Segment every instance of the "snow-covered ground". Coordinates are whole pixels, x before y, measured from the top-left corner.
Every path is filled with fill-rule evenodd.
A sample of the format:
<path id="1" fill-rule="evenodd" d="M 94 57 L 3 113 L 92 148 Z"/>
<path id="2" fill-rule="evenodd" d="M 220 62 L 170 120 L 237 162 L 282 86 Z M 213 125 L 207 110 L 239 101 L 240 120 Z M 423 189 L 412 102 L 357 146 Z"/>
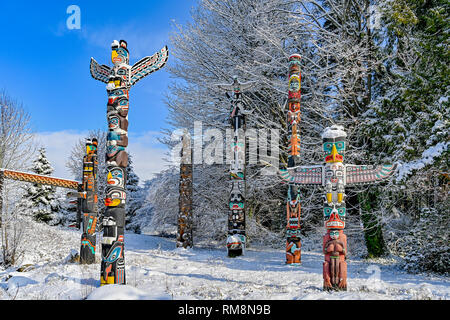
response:
<path id="1" fill-rule="evenodd" d="M 99 263 L 92 265 L 81 265 L 70 261 L 70 256 L 78 251 L 80 243 L 80 234 L 78 230 L 65 229 L 33 224 L 25 243 L 27 247 L 21 262 L 22 266 L 29 265 L 25 271 L 19 272 L 16 267 L 0 271 L 0 299 L 56 300 L 63 299 L 185 299 L 190 300 L 229 299 L 262 300 L 328 299 L 450 299 L 450 278 L 431 275 L 412 275 L 398 269 L 393 261 L 388 259 L 371 262 L 362 259 L 348 258 L 348 292 L 322 292 L 322 265 L 323 255 L 319 252 L 302 252 L 302 266 L 285 266 L 283 247 L 279 250 L 257 247 L 249 248 L 244 256 L 232 259 L 226 257 L 225 248 L 210 248 L 176 249 L 174 240 L 147 235 L 125 234 L 125 253 L 127 285 L 123 286 L 113 285 L 99 287 L 100 269 Z M 97 251 L 98 262 L 100 257 Z"/>

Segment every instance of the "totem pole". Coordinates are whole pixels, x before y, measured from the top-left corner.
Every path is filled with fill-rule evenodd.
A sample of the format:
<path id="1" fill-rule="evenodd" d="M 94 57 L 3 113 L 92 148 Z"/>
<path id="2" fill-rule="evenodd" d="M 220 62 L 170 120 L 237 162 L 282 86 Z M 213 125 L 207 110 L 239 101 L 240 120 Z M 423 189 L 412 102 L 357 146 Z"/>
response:
<path id="1" fill-rule="evenodd" d="M 78 194 L 81 201 L 79 201 L 82 226 L 83 233 L 81 238 L 80 261 L 81 264 L 91 264 L 95 262 L 96 240 L 96 230 L 98 215 L 98 187 L 97 182 L 98 164 L 97 151 L 98 143 L 96 138 L 86 140 L 86 154 L 83 159 L 83 169 L 82 192 Z"/>
<path id="2" fill-rule="evenodd" d="M 288 108 L 287 121 L 289 137 L 288 156 L 287 168 L 298 166 L 300 157 L 300 140 L 299 127 L 301 114 L 300 113 L 301 85 L 301 78 L 300 63 L 301 55 L 294 54 L 289 57 L 289 79 Z M 301 249 L 300 226 L 301 205 L 300 204 L 300 193 L 297 186 L 289 184 L 288 189 L 286 208 L 286 217 L 287 221 L 286 232 L 286 264 L 301 264 Z"/>
<path id="3" fill-rule="evenodd" d="M 182 137 L 182 144 L 180 168 L 179 195 L 179 203 L 178 226 L 176 246 L 185 248 L 193 246 L 193 234 L 192 225 L 193 221 L 192 212 L 192 197 L 193 169 L 191 151 L 191 145 L 189 135 L 187 131 L 185 131 Z"/>
<path id="4" fill-rule="evenodd" d="M 335 125 L 325 129 L 322 135 L 323 142 L 324 164 L 312 166 L 299 166 L 281 170 L 281 176 L 285 182 L 297 185 L 322 185 L 325 191 L 324 198 L 323 216 L 326 233 L 323 238 L 323 252 L 325 256 L 323 267 L 324 290 L 347 290 L 347 266 L 346 257 L 348 253 L 347 248 L 347 239 L 344 233 L 346 212 L 345 197 L 345 187 L 350 185 L 375 183 L 384 180 L 394 173 L 397 165 L 380 165 L 376 166 L 343 164 L 346 145 L 346 134 L 343 127 Z"/>
<path id="5" fill-rule="evenodd" d="M 125 149 L 128 144 L 127 130 L 128 126 L 129 90 L 134 84 L 149 74 L 162 68 L 168 59 L 168 50 L 166 46 L 152 56 L 145 57 L 132 66 L 129 65 L 129 52 L 127 48 L 127 42 L 123 40 L 114 40 L 112 44 L 112 54 L 111 58 L 113 65 L 112 69 L 105 65 L 100 65 L 91 57 L 90 71 L 93 78 L 108 84 L 106 88 L 108 97 L 107 110 L 108 127 L 106 159 L 107 171 L 107 183 L 105 203 L 106 208 L 102 223 L 103 229 L 101 275 L 101 285 L 110 284 L 125 284 L 124 238 L 126 193 L 125 189 L 126 181 L 126 168 L 128 164 L 128 155 Z"/>
<path id="6" fill-rule="evenodd" d="M 95 138 L 86 142 L 86 148 L 87 154 L 83 159 L 83 180 L 81 183 L 77 181 L 30 173 L 0 168 L 0 201 L 2 194 L 2 188 L 3 178 L 8 179 L 38 184 L 47 185 L 75 190 L 67 193 L 67 198 L 76 198 L 77 208 L 77 228 L 80 224 L 81 219 L 83 223 L 83 233 L 81 238 L 80 257 L 80 263 L 85 264 L 95 263 L 95 255 L 96 237 L 95 233 L 96 229 L 98 211 L 97 206 L 97 167 L 98 163 L 97 158 L 97 141 Z"/>
<path id="7" fill-rule="evenodd" d="M 231 181 L 231 189 L 230 193 L 228 223 L 227 251 L 229 257 L 235 257 L 244 254 L 246 243 L 245 220 L 245 190 L 246 186 L 245 179 L 245 137 L 244 133 L 245 129 L 246 116 L 252 112 L 244 110 L 244 103 L 242 97 L 242 91 L 252 87 L 255 83 L 254 81 L 242 83 L 234 75 L 232 84 L 222 84 L 216 85 L 221 89 L 227 91 L 233 91 L 234 95 L 231 99 L 232 105 L 230 119 L 233 131 L 233 141 L 231 145 L 233 157 L 231 161 L 230 175 Z"/>

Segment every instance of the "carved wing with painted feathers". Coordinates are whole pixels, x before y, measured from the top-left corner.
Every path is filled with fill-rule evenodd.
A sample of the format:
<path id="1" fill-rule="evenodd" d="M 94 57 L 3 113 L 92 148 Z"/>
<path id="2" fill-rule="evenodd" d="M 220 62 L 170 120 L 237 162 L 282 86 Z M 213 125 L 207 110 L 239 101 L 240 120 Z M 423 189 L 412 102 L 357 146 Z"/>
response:
<path id="1" fill-rule="evenodd" d="M 91 58 L 90 67 L 90 72 L 92 77 L 97 80 L 107 83 L 109 82 L 109 77 L 111 73 L 111 69 L 110 67 L 106 65 L 102 65 L 98 64 L 94 58 Z"/>
<path id="2" fill-rule="evenodd" d="M 143 78 L 152 73 L 162 68 L 166 63 L 168 59 L 168 47 L 164 46 L 161 50 L 155 53 L 154 55 L 145 57 L 133 65 L 131 69 L 131 75 L 130 84 L 133 85 Z"/>
<path id="3" fill-rule="evenodd" d="M 385 179 L 392 175 L 395 171 L 397 166 L 396 164 L 392 165 L 380 165 L 376 166 L 368 165 L 345 165 L 346 171 L 346 185 L 356 184 L 360 184 L 377 182 Z"/>
<path id="4" fill-rule="evenodd" d="M 322 185 L 323 177 L 323 166 L 297 166 L 299 167 L 294 167 L 286 169 L 280 169 L 280 175 L 283 181 L 289 184 L 300 185 Z"/>

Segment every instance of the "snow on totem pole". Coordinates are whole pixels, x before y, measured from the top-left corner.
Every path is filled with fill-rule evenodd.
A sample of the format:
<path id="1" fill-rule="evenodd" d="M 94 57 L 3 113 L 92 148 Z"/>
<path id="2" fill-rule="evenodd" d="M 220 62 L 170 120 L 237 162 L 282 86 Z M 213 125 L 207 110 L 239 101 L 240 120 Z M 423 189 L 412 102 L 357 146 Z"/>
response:
<path id="1" fill-rule="evenodd" d="M 298 185 L 322 185 L 325 192 L 324 196 L 323 217 L 326 232 L 323 238 L 323 252 L 325 256 L 323 267 L 323 290 L 347 290 L 347 266 L 346 257 L 348 253 L 347 248 L 347 238 L 344 233 L 346 213 L 345 196 L 345 187 L 350 185 L 375 183 L 384 180 L 394 173 L 397 165 L 359 165 L 343 164 L 347 135 L 342 126 L 334 125 L 325 129 L 322 134 L 323 143 L 324 161 L 323 165 L 293 167 L 281 171 L 282 178 L 286 182 Z"/>
<path id="2" fill-rule="evenodd" d="M 301 114 L 300 111 L 301 87 L 301 78 L 300 63 L 301 55 L 294 54 L 289 57 L 289 76 L 288 111 L 287 120 L 289 136 L 288 157 L 288 168 L 294 167 L 299 164 L 300 154 L 300 141 L 299 126 Z M 300 218 L 301 213 L 300 198 L 300 194 L 297 186 L 289 184 L 287 197 L 286 210 L 287 221 L 286 232 L 286 264 L 301 264 L 301 258 Z"/>
<path id="3" fill-rule="evenodd" d="M 98 184 L 97 186 L 98 162 L 97 152 L 98 142 L 96 138 L 86 140 L 86 154 L 83 159 L 83 174 L 82 185 L 80 185 L 79 194 L 79 210 L 81 214 L 82 227 L 83 233 L 82 231 L 80 254 L 80 264 L 91 264 L 95 262 L 96 238 L 96 228 L 98 216 Z"/>
<path id="4" fill-rule="evenodd" d="M 185 248 L 189 247 L 193 247 L 193 234 L 192 200 L 193 169 L 191 147 L 191 143 L 187 129 L 182 136 L 182 144 L 180 168 L 179 195 L 179 204 L 178 225 L 176 246 Z"/>
<path id="5" fill-rule="evenodd" d="M 145 57 L 132 66 L 129 65 L 129 53 L 126 40 L 114 40 L 112 44 L 112 54 L 111 59 L 114 67 L 100 65 L 91 57 L 90 71 L 93 78 L 108 84 L 106 88 L 108 97 L 107 110 L 108 127 L 106 159 L 107 171 L 107 183 L 105 203 L 106 209 L 102 223 L 103 228 L 101 274 L 101 285 L 110 284 L 125 284 L 124 236 L 126 192 L 126 168 L 128 164 L 128 155 L 125 149 L 128 144 L 127 130 L 128 126 L 129 90 L 135 83 L 151 73 L 158 70 L 164 66 L 168 58 L 168 50 L 166 46 L 151 56 Z"/>
<path id="6" fill-rule="evenodd" d="M 232 104 L 230 119 L 233 131 L 233 140 L 231 146 L 233 156 L 231 162 L 230 172 L 231 184 L 231 188 L 229 202 L 228 229 L 228 234 L 226 246 L 229 257 L 235 257 L 244 254 L 246 245 L 245 218 L 245 137 L 244 133 L 245 129 L 246 115 L 252 112 L 244 110 L 244 103 L 242 97 L 242 91 L 251 88 L 256 82 L 252 81 L 250 82 L 240 83 L 235 75 L 231 84 L 222 84 L 216 85 L 221 89 L 227 91 L 233 91 L 234 95 L 231 100 Z"/>

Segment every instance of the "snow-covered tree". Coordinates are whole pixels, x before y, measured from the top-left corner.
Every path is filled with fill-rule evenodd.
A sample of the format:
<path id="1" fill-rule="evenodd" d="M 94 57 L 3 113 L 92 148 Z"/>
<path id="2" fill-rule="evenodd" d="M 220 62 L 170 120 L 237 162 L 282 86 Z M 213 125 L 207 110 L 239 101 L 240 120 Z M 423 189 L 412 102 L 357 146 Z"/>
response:
<path id="1" fill-rule="evenodd" d="M 169 72 L 177 79 L 170 88 L 167 104 L 169 111 L 168 124 L 173 128 L 188 128 L 192 135 L 194 121 L 202 121 L 204 131 L 210 128 L 219 129 L 225 138 L 230 125 L 229 120 L 230 102 L 215 84 L 231 82 L 233 76 L 237 75 L 241 81 L 257 81 L 256 89 L 245 93 L 244 99 L 252 113 L 247 119 L 247 129 L 270 129 L 279 130 L 281 151 L 278 158 L 272 160 L 277 163 L 286 163 L 288 135 L 286 117 L 288 58 L 293 53 L 300 53 L 305 59 L 303 71 L 306 81 L 302 83 L 302 119 L 301 128 L 303 157 L 307 163 L 315 163 L 321 160 L 319 151 L 320 131 L 325 126 L 325 107 L 322 97 L 315 95 L 311 88 L 318 79 L 311 74 L 320 75 L 313 69 L 314 54 L 312 50 L 310 21 L 298 19 L 294 14 L 301 8 L 298 3 L 283 0 L 271 1 L 241 1 L 231 0 L 226 1 L 202 0 L 192 14 L 193 23 L 178 27 L 172 38 L 172 52 L 176 62 L 168 65 Z M 225 163 L 212 165 L 195 164 L 194 169 L 194 215 L 203 217 L 200 222 L 214 221 L 210 227 L 200 229 L 222 237 L 226 235 L 227 204 L 229 195 L 229 166 Z M 280 185 L 279 177 L 263 175 L 260 170 L 263 164 L 248 166 L 248 185 L 249 223 L 252 219 L 260 225 L 264 224 L 278 231 L 285 229 L 281 222 L 285 216 L 285 200 L 288 187 Z M 320 200 L 307 196 L 302 207 L 309 209 L 320 207 Z M 322 217 L 307 213 L 304 219 L 319 222 Z M 168 146 L 171 129 L 169 128 L 167 139 Z M 266 199 L 263 204 L 260 199 Z"/>
<path id="2" fill-rule="evenodd" d="M 131 230 L 136 233 L 141 233 L 141 228 L 137 220 L 138 211 L 143 205 L 145 200 L 145 196 L 144 189 L 139 186 L 139 178 L 134 171 L 133 167 L 133 163 L 131 154 L 129 154 L 128 159 L 128 165 L 126 169 L 126 190 L 127 194 L 126 207 L 126 229 Z"/>
<path id="3" fill-rule="evenodd" d="M 444 229 L 450 227 L 450 221 L 441 213 L 449 211 L 448 199 L 449 141 L 449 103 L 448 98 L 450 85 L 448 76 L 450 57 L 446 44 L 449 38 L 448 22 L 449 14 L 449 4 L 445 1 L 435 1 L 396 0 L 383 2 L 383 25 L 385 26 L 384 51 L 391 57 L 385 65 L 386 77 L 391 80 L 383 89 L 365 113 L 365 120 L 359 129 L 372 140 L 367 149 L 368 157 L 385 159 L 390 162 L 398 162 L 400 166 L 396 183 L 382 193 L 380 198 L 386 208 L 394 209 L 394 221 L 385 226 L 389 238 L 388 245 L 392 251 L 406 257 L 409 270 L 443 270 L 442 266 L 450 263 L 449 257 L 448 234 Z"/>
<path id="4" fill-rule="evenodd" d="M 35 144 L 33 140 L 34 136 L 30 126 L 31 120 L 30 116 L 25 110 L 22 104 L 12 98 L 4 90 L 0 94 L 0 167 L 8 169 L 23 170 L 27 167 L 35 152 Z M 19 186 L 21 182 L 3 179 L 0 182 L 0 213 L 1 241 L 2 257 L 1 262 L 3 266 L 8 267 L 17 263 L 18 259 L 21 254 L 25 235 L 24 228 L 24 224 L 19 214 L 21 211 L 18 204 L 21 194 Z"/>
<path id="5" fill-rule="evenodd" d="M 71 198 L 67 198 L 67 190 L 63 189 L 59 189 L 61 190 L 57 190 L 57 197 L 60 205 L 60 209 L 56 215 L 56 219 L 59 225 L 73 227 L 77 227 L 77 221 L 78 217 L 76 199 Z"/>
<path id="6" fill-rule="evenodd" d="M 55 219 L 55 214 L 60 210 L 60 204 L 55 196 L 56 188 L 52 186 L 35 183 L 31 184 L 27 184 L 25 188 L 25 193 L 22 198 L 20 206 L 24 208 L 24 214 L 32 217 L 34 220 L 51 224 L 59 223 L 53 219 Z M 45 152 L 45 148 L 40 148 L 38 151 L 38 157 L 34 160 L 30 171 L 37 174 L 44 175 L 51 175 L 54 170 L 46 156 Z"/>
<path id="7" fill-rule="evenodd" d="M 287 59 L 291 53 L 300 53 L 302 57 L 301 144 L 301 158 L 303 165 L 323 162 L 320 133 L 325 127 L 334 124 L 344 125 L 348 134 L 347 162 L 357 164 L 381 164 L 398 162 L 403 165 L 398 177 L 379 185 L 347 188 L 347 233 L 352 244 L 365 240 L 365 250 L 351 247 L 350 252 L 364 252 L 370 256 L 380 256 L 393 249 L 406 232 L 405 226 L 410 216 L 418 217 L 425 211 L 430 234 L 434 233 L 430 220 L 449 225 L 440 219 L 431 219 L 432 215 L 446 210 L 448 177 L 448 51 L 444 49 L 449 35 L 445 25 L 449 9 L 443 1 L 425 2 L 410 0 L 359 0 L 351 1 L 323 0 L 319 1 L 201 0 L 192 12 L 192 22 L 177 26 L 171 38 L 172 58 L 168 64 L 168 70 L 175 79 L 166 100 L 169 112 L 165 143 L 172 148 L 176 142 L 169 140 L 174 129 L 187 128 L 193 136 L 194 121 L 202 121 L 203 131 L 214 127 L 224 134 L 229 125 L 229 102 L 215 86 L 219 83 L 230 82 L 233 74 L 243 81 L 257 81 L 254 91 L 244 92 L 244 98 L 253 113 L 247 117 L 247 129 L 278 129 L 280 133 L 279 163 L 286 163 L 287 129 L 286 121 Z M 201 235 L 218 240 L 225 235 L 226 205 L 229 192 L 227 174 L 229 169 L 227 164 L 194 164 L 194 215 Z M 281 185 L 277 177 L 261 175 L 261 164 L 247 166 L 247 223 L 254 226 L 256 238 L 264 233 L 263 226 L 281 234 L 284 228 L 286 187 Z M 160 182 L 177 182 L 175 167 L 160 176 L 151 192 L 161 207 L 154 207 L 154 223 L 161 227 L 168 221 L 175 221 L 177 209 L 169 210 L 167 201 L 177 199 L 178 190 Z M 322 232 L 322 204 L 318 189 L 302 188 L 302 231 L 306 237 Z"/>
<path id="8" fill-rule="evenodd" d="M 136 210 L 134 211 L 134 215 L 131 221 L 127 222 L 126 228 L 129 230 L 132 230 L 137 233 L 145 232 L 154 230 L 151 228 L 153 215 L 153 201 L 155 200 L 150 198 L 149 194 L 155 180 L 152 179 L 144 181 L 143 186 L 139 188 L 139 192 L 135 194 L 139 205 L 135 206 Z"/>
<path id="9" fill-rule="evenodd" d="M 156 174 L 154 178 L 147 182 L 146 192 L 147 196 L 146 200 L 149 201 L 142 208 L 146 214 L 143 218 L 148 221 L 150 217 L 150 223 L 142 225 L 142 228 L 148 232 L 163 235 L 176 235 L 177 228 L 178 206 L 178 187 L 179 175 L 178 171 L 172 168 L 170 168 Z"/>

